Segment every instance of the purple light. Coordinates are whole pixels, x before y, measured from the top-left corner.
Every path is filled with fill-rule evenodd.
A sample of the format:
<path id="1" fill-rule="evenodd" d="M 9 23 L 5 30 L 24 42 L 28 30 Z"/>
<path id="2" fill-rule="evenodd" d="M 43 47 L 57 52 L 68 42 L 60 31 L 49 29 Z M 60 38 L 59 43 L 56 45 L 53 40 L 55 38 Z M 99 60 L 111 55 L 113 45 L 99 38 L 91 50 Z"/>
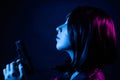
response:
<path id="1" fill-rule="evenodd" d="M 57 76 L 55 79 L 54 77 L 54 80 L 58 80 Z"/>
<path id="2" fill-rule="evenodd" d="M 101 70 L 97 68 L 96 68 L 93 73 L 89 74 L 89 78 L 93 80 L 105 80 L 105 77 L 102 71 L 103 70 Z"/>
<path id="3" fill-rule="evenodd" d="M 100 38 L 101 36 L 102 38 L 101 33 L 102 33 L 101 28 L 104 29 L 106 29 L 105 36 L 106 34 L 108 38 L 112 38 L 116 44 L 116 33 L 113 21 L 111 20 L 113 19 L 107 18 L 102 18 L 96 17 L 94 21 L 93 20 L 94 27 L 97 27 Z"/>

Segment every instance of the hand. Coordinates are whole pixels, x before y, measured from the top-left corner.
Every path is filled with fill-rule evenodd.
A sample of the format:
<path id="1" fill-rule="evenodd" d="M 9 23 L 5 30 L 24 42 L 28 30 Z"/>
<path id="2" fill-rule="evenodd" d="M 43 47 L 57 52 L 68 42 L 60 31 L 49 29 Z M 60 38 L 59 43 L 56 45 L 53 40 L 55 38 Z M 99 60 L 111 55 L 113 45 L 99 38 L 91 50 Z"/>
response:
<path id="1" fill-rule="evenodd" d="M 20 63 L 20 59 L 16 60 L 18 61 L 14 61 L 9 64 L 6 65 L 6 68 L 3 69 L 3 73 L 4 77 L 5 80 L 22 80 L 24 73 L 22 64 Z"/>

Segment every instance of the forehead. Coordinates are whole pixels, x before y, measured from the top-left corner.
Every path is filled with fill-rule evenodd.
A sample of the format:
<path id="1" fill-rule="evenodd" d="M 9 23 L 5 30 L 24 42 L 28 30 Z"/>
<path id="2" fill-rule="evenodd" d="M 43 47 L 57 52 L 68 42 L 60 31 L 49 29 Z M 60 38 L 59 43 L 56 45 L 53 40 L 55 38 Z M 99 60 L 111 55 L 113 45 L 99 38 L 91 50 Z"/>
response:
<path id="1" fill-rule="evenodd" d="M 59 28 L 63 28 L 63 29 L 67 27 L 67 20 L 66 22 L 59 26 Z"/>
<path id="2" fill-rule="evenodd" d="M 64 23 L 57 27 L 58 28 L 64 28 L 66 25 L 67 27 L 68 19 L 66 19 L 66 21 Z"/>
<path id="3" fill-rule="evenodd" d="M 68 22 L 68 18 L 67 18 L 64 24 L 67 24 Z"/>

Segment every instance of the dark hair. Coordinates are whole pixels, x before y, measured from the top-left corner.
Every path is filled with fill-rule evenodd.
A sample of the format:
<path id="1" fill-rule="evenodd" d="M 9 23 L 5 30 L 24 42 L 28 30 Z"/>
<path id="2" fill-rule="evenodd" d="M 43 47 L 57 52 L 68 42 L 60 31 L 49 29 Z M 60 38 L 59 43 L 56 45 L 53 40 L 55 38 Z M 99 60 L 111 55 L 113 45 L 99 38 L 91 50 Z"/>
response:
<path id="1" fill-rule="evenodd" d="M 88 72 L 94 69 L 95 68 L 100 68 L 103 66 L 101 65 L 108 64 L 114 62 L 117 56 L 116 43 L 116 33 L 113 20 L 112 19 L 107 13 L 102 10 L 101 9 L 88 6 L 81 7 L 81 6 L 73 10 L 68 17 L 68 31 L 70 36 L 70 40 L 72 45 L 72 48 L 74 52 L 74 60 L 72 64 L 72 67 L 76 70 L 82 70 Z"/>

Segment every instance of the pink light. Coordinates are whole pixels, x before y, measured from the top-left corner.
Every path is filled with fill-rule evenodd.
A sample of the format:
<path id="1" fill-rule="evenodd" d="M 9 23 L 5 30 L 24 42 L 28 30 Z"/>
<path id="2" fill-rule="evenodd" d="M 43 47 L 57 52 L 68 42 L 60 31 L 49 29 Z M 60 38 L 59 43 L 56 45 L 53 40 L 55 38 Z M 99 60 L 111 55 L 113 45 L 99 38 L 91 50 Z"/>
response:
<path id="1" fill-rule="evenodd" d="M 89 74 L 89 78 L 93 80 L 105 80 L 104 74 L 103 74 L 102 70 L 101 70 L 97 68 L 96 68 L 93 73 Z"/>
<path id="2" fill-rule="evenodd" d="M 97 27 L 100 38 L 101 36 L 102 38 L 101 33 L 102 33 L 101 28 L 106 27 L 103 29 L 106 29 L 106 33 L 105 36 L 106 34 L 108 38 L 112 38 L 116 44 L 116 33 L 113 21 L 111 20 L 113 19 L 103 18 L 96 17 L 94 21 L 93 20 L 94 27 Z"/>
<path id="3" fill-rule="evenodd" d="M 58 80 L 57 76 L 55 79 L 54 77 L 54 80 Z"/>

